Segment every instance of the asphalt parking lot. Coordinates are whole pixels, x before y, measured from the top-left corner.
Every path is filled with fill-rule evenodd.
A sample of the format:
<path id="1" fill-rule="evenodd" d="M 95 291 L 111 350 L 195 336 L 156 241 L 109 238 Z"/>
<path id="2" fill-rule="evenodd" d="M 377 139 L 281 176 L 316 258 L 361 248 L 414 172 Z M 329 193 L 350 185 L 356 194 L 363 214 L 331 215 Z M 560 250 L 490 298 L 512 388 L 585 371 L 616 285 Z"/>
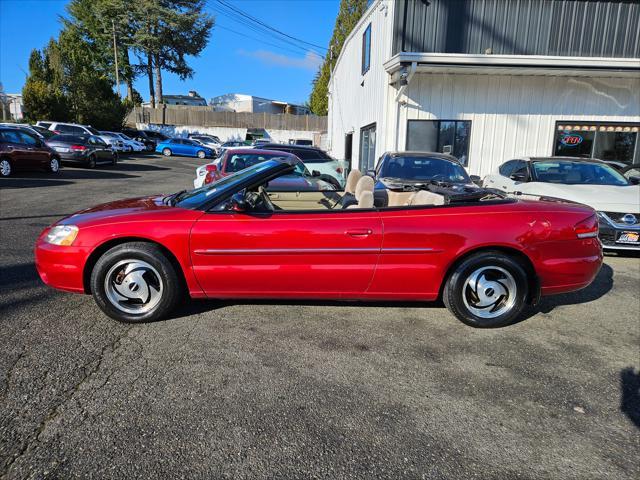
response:
<path id="1" fill-rule="evenodd" d="M 640 258 L 609 256 L 595 283 L 582 292 L 548 298 L 522 322 L 504 329 L 476 330 L 462 325 L 439 304 L 241 303 L 187 302 L 171 320 L 136 326 L 120 324 L 104 316 L 90 297 L 57 292 L 42 285 L 34 268 L 32 247 L 41 229 L 68 213 L 102 202 L 155 193 L 167 193 L 191 187 L 197 159 L 146 157 L 124 159 L 118 166 L 93 169 L 65 168 L 58 176 L 31 173 L 0 180 L 0 475 L 4 478 L 457 478 L 515 478 L 610 479 L 638 478 L 640 437 Z"/>

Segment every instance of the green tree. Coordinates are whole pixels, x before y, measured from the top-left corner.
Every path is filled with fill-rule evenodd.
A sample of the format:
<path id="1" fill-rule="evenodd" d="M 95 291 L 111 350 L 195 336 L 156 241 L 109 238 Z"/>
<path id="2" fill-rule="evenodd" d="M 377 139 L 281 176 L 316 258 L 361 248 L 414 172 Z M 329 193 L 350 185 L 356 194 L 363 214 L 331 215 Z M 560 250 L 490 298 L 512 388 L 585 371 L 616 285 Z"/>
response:
<path id="1" fill-rule="evenodd" d="M 52 51 L 55 46 L 55 41 L 51 40 L 43 52 L 33 49 L 30 55 L 29 66 L 30 73 L 22 90 L 25 115 L 29 120 L 34 121 L 42 119 L 48 119 L 62 121 L 70 120 L 69 104 L 62 91 L 60 78 L 49 66 L 53 56 L 58 61 L 58 56 Z"/>
<path id="2" fill-rule="evenodd" d="M 329 45 L 329 50 L 312 83 L 313 87 L 309 100 L 309 104 L 312 112 L 318 115 L 327 115 L 328 109 L 328 84 L 336 61 L 343 47 L 344 42 L 362 16 L 367 8 L 367 0 L 341 0 L 339 12 L 335 24 L 332 36 Z"/>

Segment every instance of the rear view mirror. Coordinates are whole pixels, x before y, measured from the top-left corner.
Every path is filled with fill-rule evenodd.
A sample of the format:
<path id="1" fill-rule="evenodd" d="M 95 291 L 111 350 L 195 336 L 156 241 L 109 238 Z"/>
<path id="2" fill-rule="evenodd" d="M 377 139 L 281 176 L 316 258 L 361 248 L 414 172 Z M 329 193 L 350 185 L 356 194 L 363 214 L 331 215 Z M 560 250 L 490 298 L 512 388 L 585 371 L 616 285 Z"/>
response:
<path id="1" fill-rule="evenodd" d="M 640 177 L 634 176 L 628 178 L 629 182 L 633 185 L 640 185 Z"/>
<path id="2" fill-rule="evenodd" d="M 483 185 L 482 184 L 482 180 L 480 176 L 476 175 L 471 175 L 470 178 L 473 183 L 479 186 Z"/>
<path id="3" fill-rule="evenodd" d="M 366 175 L 371 177 L 374 178 L 375 178 L 376 174 L 375 170 L 372 170 L 370 169 L 366 171 Z"/>
<path id="4" fill-rule="evenodd" d="M 231 197 L 230 204 L 230 210 L 237 212 L 242 212 L 246 211 L 246 203 L 245 199 L 244 192 L 238 192 Z"/>
<path id="5" fill-rule="evenodd" d="M 320 177 L 321 175 L 321 173 L 319 171 L 315 170 L 312 171 L 312 176 L 315 177 Z"/>

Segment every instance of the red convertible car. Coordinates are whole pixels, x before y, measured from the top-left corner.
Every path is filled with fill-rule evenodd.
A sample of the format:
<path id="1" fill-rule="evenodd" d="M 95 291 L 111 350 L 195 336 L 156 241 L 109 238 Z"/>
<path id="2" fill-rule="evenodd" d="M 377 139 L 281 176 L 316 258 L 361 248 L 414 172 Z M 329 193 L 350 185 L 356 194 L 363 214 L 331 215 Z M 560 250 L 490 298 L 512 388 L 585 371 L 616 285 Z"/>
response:
<path id="1" fill-rule="evenodd" d="M 118 201 L 78 212 L 45 229 L 37 241 L 35 252 L 37 269 L 45 284 L 67 291 L 92 294 L 99 307 L 108 315 L 123 322 L 151 321 L 166 317 L 184 294 L 196 298 L 259 298 L 430 301 L 440 298 L 459 320 L 476 327 L 499 327 L 515 321 L 527 303 L 535 303 L 539 296 L 574 291 L 590 285 L 603 261 L 596 216 L 590 208 L 574 204 L 518 201 L 487 191 L 485 196 L 461 200 L 425 189 L 408 192 L 406 202 L 400 206 L 373 207 L 373 179 L 365 176 L 346 188 L 354 192 L 357 203 L 344 207 L 340 199 L 344 192 L 326 191 L 296 192 L 267 192 L 265 186 L 273 179 L 290 173 L 294 167 L 290 160 L 273 158 L 198 189 L 169 195 Z"/>

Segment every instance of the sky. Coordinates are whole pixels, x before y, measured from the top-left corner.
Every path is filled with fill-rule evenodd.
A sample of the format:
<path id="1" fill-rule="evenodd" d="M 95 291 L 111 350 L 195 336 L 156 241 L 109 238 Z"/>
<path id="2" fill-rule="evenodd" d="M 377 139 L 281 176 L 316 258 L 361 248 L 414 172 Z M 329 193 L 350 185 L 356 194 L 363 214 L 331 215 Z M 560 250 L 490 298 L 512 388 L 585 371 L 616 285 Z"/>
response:
<path id="1" fill-rule="evenodd" d="M 233 14 L 215 0 L 208 0 L 207 10 L 216 17 L 216 23 L 208 45 L 198 58 L 190 58 L 190 64 L 195 71 L 193 78 L 182 81 L 175 75 L 163 72 L 164 94 L 186 94 L 190 90 L 195 90 L 207 100 L 214 96 L 230 93 L 242 93 L 294 103 L 306 102 L 311 89 L 311 83 L 325 50 L 292 41 L 294 45 L 255 30 L 251 23 Z M 44 47 L 50 38 L 56 37 L 61 27 L 59 16 L 66 15 L 65 8 L 68 0 L 0 0 L 0 80 L 6 93 L 19 93 L 23 87 L 28 68 L 28 58 L 32 49 Z M 322 47 L 327 47 L 341 0 L 224 0 L 288 35 Z M 135 87 L 148 101 L 148 81 L 144 76 L 135 82 Z"/>

